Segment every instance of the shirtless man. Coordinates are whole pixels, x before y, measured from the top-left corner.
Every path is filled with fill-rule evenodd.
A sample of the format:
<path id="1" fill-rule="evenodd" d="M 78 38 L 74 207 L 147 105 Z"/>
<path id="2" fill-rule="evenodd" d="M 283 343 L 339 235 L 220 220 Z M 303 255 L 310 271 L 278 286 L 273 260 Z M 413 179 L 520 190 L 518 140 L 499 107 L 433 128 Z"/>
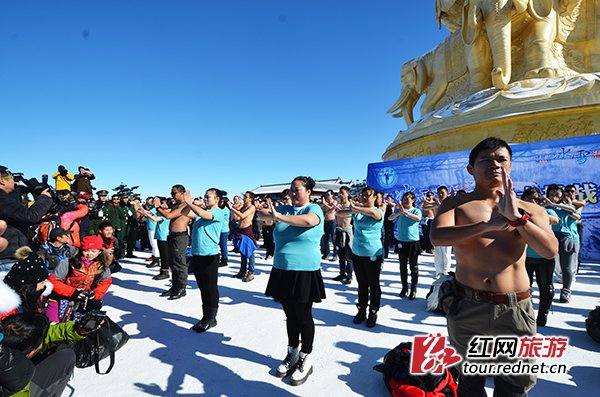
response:
<path id="1" fill-rule="evenodd" d="M 231 216 L 239 219 L 239 224 L 235 231 L 236 233 L 233 238 L 234 247 L 235 246 L 239 248 L 239 240 L 241 239 L 235 236 L 239 235 L 243 239 L 244 235 L 253 241 L 254 245 L 254 249 L 251 249 L 252 252 L 240 249 L 241 261 L 241 267 L 239 272 L 232 277 L 243 279 L 244 282 L 249 282 L 254 279 L 255 265 L 255 258 L 254 251 L 258 245 L 252 230 L 253 225 L 252 224 L 256 210 L 256 208 L 253 202 L 256 196 L 254 193 L 247 191 L 244 195 L 242 207 L 238 209 L 230 201 L 228 204 L 231 211 Z"/>
<path id="2" fill-rule="evenodd" d="M 550 228 L 548 216 L 542 207 L 517 199 L 510 176 L 512 151 L 506 142 L 497 138 L 487 138 L 476 146 L 471 152 L 467 169 L 476 182 L 474 191 L 465 195 L 450 197 L 442 203 L 432 224 L 430 237 L 434 246 L 454 246 L 457 264 L 456 269 L 455 293 L 442 302 L 447 315 L 448 335 L 451 344 L 464 359 L 471 337 L 486 335 L 532 336 L 536 334 L 536 324 L 530 294 L 530 287 L 525 265 L 525 250 L 528 245 L 544 258 L 552 258 L 558 253 L 558 243 Z M 535 386 L 536 376 L 532 375 L 495 376 L 495 395 L 526 396 L 528 390 Z M 460 374 L 458 396 L 484 396 L 486 375 L 464 375 L 463 365 L 459 364 Z"/>
<path id="3" fill-rule="evenodd" d="M 418 203 L 418 206 L 422 207 L 422 214 L 421 225 L 422 235 L 420 241 L 422 250 L 429 253 L 433 253 L 433 246 L 429 238 L 430 223 L 434 218 L 436 214 L 437 209 L 439 206 L 439 202 L 434 201 L 434 194 L 432 191 L 428 191 L 422 201 Z"/>
<path id="4" fill-rule="evenodd" d="M 175 185 L 172 187 L 171 196 L 175 199 L 176 205 L 170 209 L 161 208 L 162 203 L 159 197 L 154 197 L 154 204 L 157 210 L 158 214 L 170 220 L 169 228 L 168 243 L 172 275 L 172 287 L 160 295 L 164 297 L 168 296 L 170 300 L 176 300 L 186 295 L 186 289 L 188 278 L 187 253 L 187 248 L 189 240 L 187 229 L 189 220 L 188 215 L 190 211 L 184 200 L 184 194 L 186 190 L 182 185 Z"/>
<path id="5" fill-rule="evenodd" d="M 353 266 L 351 251 L 353 242 L 353 229 L 351 223 L 352 218 L 348 217 L 338 217 L 336 221 L 337 222 L 335 240 L 335 245 L 337 246 L 340 268 L 340 274 L 332 279 L 335 281 L 342 281 L 346 286 L 352 283 Z M 336 210 L 346 210 L 350 208 L 350 204 L 349 197 L 350 191 L 347 186 L 342 186 L 339 191 L 340 203 L 334 202 L 335 204 Z"/>
<path id="6" fill-rule="evenodd" d="M 338 255 L 335 243 L 335 237 L 336 223 L 335 219 L 336 207 L 337 202 L 334 199 L 333 194 L 333 190 L 329 189 L 322 197 L 321 207 L 324 214 L 324 234 L 321 240 L 321 247 L 322 259 L 326 259 L 329 255 L 329 240 L 331 239 L 333 246 L 333 256 L 331 260 L 333 261 L 337 260 Z"/>

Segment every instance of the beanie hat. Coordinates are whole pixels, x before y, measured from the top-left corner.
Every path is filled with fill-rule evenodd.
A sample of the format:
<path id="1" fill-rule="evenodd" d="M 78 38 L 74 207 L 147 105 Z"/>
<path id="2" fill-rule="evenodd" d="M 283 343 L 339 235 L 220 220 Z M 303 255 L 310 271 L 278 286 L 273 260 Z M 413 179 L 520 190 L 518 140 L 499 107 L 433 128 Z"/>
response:
<path id="1" fill-rule="evenodd" d="M 98 236 L 88 236 L 84 237 L 81 243 L 81 250 L 95 249 L 102 250 L 103 246 L 103 242 L 102 237 Z"/>
<path id="2" fill-rule="evenodd" d="M 78 197 L 78 198 L 82 198 L 88 200 L 90 199 L 90 197 L 89 193 L 85 192 L 79 192 Z"/>
<path id="3" fill-rule="evenodd" d="M 30 252 L 27 257 L 16 262 L 6 276 L 4 280 L 17 284 L 35 284 L 48 278 L 49 274 L 43 259 L 36 254 L 37 253 Z"/>

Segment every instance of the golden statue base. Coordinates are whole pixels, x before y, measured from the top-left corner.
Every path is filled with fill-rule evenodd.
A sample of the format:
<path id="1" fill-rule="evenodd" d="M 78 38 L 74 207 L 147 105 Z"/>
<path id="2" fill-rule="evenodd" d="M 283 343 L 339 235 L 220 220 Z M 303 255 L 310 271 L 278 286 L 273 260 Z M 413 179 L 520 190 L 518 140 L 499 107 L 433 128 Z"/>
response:
<path id="1" fill-rule="evenodd" d="M 479 142 L 489 136 L 495 136 L 503 139 L 510 143 L 525 143 L 598 134 L 600 126 L 600 72 L 555 78 L 523 80 L 512 83 L 505 90 L 487 89 L 450 104 L 439 110 L 426 115 L 414 123 L 405 131 L 401 131 L 381 158 L 386 161 L 451 152 L 470 150 Z"/>

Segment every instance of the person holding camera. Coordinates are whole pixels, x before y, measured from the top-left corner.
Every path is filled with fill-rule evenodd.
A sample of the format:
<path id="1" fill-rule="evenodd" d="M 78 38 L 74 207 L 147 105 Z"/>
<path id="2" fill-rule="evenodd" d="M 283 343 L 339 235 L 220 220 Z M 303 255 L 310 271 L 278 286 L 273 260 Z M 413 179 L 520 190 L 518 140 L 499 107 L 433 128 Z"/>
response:
<path id="1" fill-rule="evenodd" d="M 72 187 L 72 191 L 76 193 L 87 192 L 91 197 L 93 193 L 93 188 L 90 181 L 95 179 L 94 174 L 88 169 L 80 165 L 78 169 L 80 174 L 75 175 L 74 180 Z"/>
<path id="2" fill-rule="evenodd" d="M 56 182 L 56 191 L 63 191 L 65 190 L 71 192 L 71 183 L 74 179 L 73 175 L 69 173 L 67 169 L 62 165 L 58 165 L 58 171 L 51 176 Z"/>
<path id="3" fill-rule="evenodd" d="M 0 264 L 8 265 L 15 262 L 15 253 L 18 247 L 28 245 L 27 232 L 27 227 L 40 221 L 49 209 L 53 202 L 49 189 L 44 189 L 37 198 L 35 202 L 29 207 L 24 206 L 10 194 L 15 190 L 16 183 L 12 175 L 6 167 L 0 166 L 0 218 L 6 222 L 7 226 L 3 236 L 8 242 L 8 246 L 4 251 L 0 252 Z"/>
<path id="4" fill-rule="evenodd" d="M 54 289 L 46 310 L 46 315 L 54 322 L 63 322 L 69 320 L 73 312 L 77 309 L 87 310 L 91 308 L 99 308 L 102 298 L 112 283 L 111 273 L 109 267 L 112 261 L 112 255 L 107 251 L 103 249 L 103 239 L 99 236 L 85 236 L 81 244 L 81 251 L 74 256 L 67 262 L 61 262 L 49 278 L 53 285 Z"/>
<path id="5" fill-rule="evenodd" d="M 51 324 L 47 317 L 39 313 L 18 313 L 9 316 L 2 321 L 0 327 L 0 396 L 61 396 L 73 374 L 76 360 L 76 355 L 73 350 L 68 348 L 51 350 L 55 345 L 63 345 L 85 339 L 87 335 L 98 328 L 103 319 L 91 313 L 81 318 L 79 322 L 72 321 L 61 324 Z"/>

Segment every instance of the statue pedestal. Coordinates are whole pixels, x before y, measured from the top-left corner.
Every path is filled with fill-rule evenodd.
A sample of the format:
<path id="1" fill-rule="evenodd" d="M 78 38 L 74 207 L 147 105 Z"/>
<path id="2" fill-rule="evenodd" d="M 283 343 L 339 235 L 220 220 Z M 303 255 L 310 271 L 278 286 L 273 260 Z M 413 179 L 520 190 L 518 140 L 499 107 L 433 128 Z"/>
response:
<path id="1" fill-rule="evenodd" d="M 600 73 L 594 73 L 544 79 L 535 79 L 519 81 L 510 84 L 506 90 L 487 89 L 450 104 L 439 110 L 426 115 L 414 123 L 405 131 L 401 131 L 381 158 L 386 161 L 457 151 L 470 150 L 479 142 L 489 136 L 495 136 L 503 139 L 510 143 L 525 143 L 596 134 L 600 133 Z"/>

